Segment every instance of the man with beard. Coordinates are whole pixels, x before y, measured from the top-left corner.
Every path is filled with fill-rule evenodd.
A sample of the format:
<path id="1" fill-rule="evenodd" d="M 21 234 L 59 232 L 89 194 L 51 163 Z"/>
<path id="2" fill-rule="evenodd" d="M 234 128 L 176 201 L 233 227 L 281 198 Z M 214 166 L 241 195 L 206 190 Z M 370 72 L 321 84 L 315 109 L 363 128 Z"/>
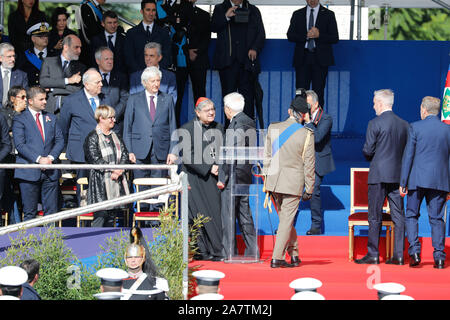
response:
<path id="1" fill-rule="evenodd" d="M 48 102 L 45 110 L 56 114 L 59 113 L 63 103 L 63 99 L 70 94 L 80 90 L 82 83 L 82 76 L 86 69 L 85 65 L 78 61 L 81 51 L 81 40 L 75 35 L 67 35 L 63 41 L 63 49 L 60 56 L 45 58 L 42 64 L 39 80 L 40 86 L 48 92 Z"/>

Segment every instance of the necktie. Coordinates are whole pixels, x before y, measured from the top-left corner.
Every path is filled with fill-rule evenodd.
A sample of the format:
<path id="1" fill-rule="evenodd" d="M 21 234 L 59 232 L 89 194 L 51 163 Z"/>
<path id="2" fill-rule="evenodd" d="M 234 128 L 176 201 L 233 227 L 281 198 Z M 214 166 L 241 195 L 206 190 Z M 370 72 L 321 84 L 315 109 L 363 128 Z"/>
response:
<path id="1" fill-rule="evenodd" d="M 39 130 L 41 134 L 42 140 L 45 142 L 43 129 L 41 123 L 39 119 L 40 113 L 36 113 L 36 123 Z"/>
<path id="2" fill-rule="evenodd" d="M 314 9 L 311 9 L 310 12 L 310 14 L 308 26 L 308 32 L 314 25 Z M 314 47 L 314 40 L 310 38 L 308 41 L 307 47 L 309 51 L 313 51 Z"/>
<path id="3" fill-rule="evenodd" d="M 150 27 L 151 26 L 147 26 L 146 29 L 146 37 L 149 38 L 151 36 Z"/>
<path id="4" fill-rule="evenodd" d="M 96 106 L 95 99 L 94 98 L 90 98 L 91 106 L 95 114 Z"/>
<path id="5" fill-rule="evenodd" d="M 107 43 L 109 48 L 112 50 L 110 51 L 114 51 L 114 46 L 112 41 L 113 35 L 108 35 L 108 39 Z"/>
<path id="6" fill-rule="evenodd" d="M 65 60 L 63 64 L 63 68 L 62 68 L 64 72 L 65 70 L 66 69 L 69 62 L 70 61 Z"/>
<path id="7" fill-rule="evenodd" d="M 103 82 L 102 80 L 104 86 L 108 86 L 109 84 L 107 80 L 107 75 L 109 74 L 105 73 L 102 73 L 103 78 Z"/>
<path id="8" fill-rule="evenodd" d="M 150 115 L 153 122 L 155 117 L 156 111 L 154 100 L 154 96 L 151 95 L 150 98 Z"/>
<path id="9" fill-rule="evenodd" d="M 43 52 L 39 52 L 38 56 L 41 61 L 43 60 L 43 55 L 44 53 Z"/>
<path id="10" fill-rule="evenodd" d="M 2 104 L 4 107 L 7 101 L 8 94 L 9 88 L 9 70 L 5 70 L 4 72 L 3 79 L 3 91 Z"/>

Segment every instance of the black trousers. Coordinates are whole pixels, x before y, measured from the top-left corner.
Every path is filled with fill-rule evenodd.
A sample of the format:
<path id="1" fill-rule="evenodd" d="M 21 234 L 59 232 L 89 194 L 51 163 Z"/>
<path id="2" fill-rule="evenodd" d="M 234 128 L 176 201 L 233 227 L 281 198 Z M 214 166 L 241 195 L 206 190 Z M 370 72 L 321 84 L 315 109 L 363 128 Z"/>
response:
<path id="1" fill-rule="evenodd" d="M 199 97 L 206 97 L 206 84 L 207 68 L 194 68 L 188 67 L 186 68 L 177 68 L 176 72 L 177 92 L 177 99 L 175 107 L 175 112 L 177 127 L 180 127 L 180 123 L 181 113 L 183 112 L 182 107 L 183 98 L 187 82 L 189 77 L 191 81 L 193 93 L 194 101 L 194 105 Z"/>
<path id="2" fill-rule="evenodd" d="M 368 255 L 372 257 L 378 257 L 379 253 L 379 240 L 382 224 L 382 210 L 384 201 L 387 196 L 391 212 L 391 218 L 394 223 L 395 231 L 393 256 L 396 258 L 402 258 L 403 256 L 405 235 L 405 218 L 403 198 L 400 195 L 398 183 L 380 183 L 376 184 L 368 184 L 368 220 L 369 224 L 368 239 Z"/>
<path id="3" fill-rule="evenodd" d="M 252 119 L 256 118 L 255 117 L 254 106 L 254 80 L 252 80 L 252 73 L 246 70 L 245 69 L 244 64 L 242 64 L 236 61 L 232 65 L 223 69 L 219 70 L 220 82 L 221 80 L 222 97 L 224 97 L 228 94 L 234 92 L 238 92 L 243 95 L 245 100 L 244 113 Z M 230 121 L 226 120 L 225 123 L 225 127 L 227 127 Z"/>
<path id="4" fill-rule="evenodd" d="M 323 213 L 321 203 L 320 187 L 323 179 L 323 176 L 321 176 L 316 173 L 315 174 L 315 181 L 314 190 L 312 196 L 310 200 L 311 220 L 311 228 L 321 230 L 323 233 Z"/>
<path id="5" fill-rule="evenodd" d="M 317 59 L 316 52 L 310 52 L 307 50 L 305 50 L 305 56 L 304 63 L 300 67 L 296 67 L 296 88 L 303 88 L 307 90 L 311 89 L 318 95 L 319 101 L 319 105 L 323 107 L 324 105 L 324 88 L 325 88 L 328 71 L 328 66 L 323 66 L 318 63 Z"/>

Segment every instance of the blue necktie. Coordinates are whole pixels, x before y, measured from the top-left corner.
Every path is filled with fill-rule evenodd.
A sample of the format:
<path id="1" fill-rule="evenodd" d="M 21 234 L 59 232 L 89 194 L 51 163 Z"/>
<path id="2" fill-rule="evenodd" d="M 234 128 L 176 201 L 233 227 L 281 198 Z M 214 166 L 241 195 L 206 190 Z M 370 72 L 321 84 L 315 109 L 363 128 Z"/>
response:
<path id="1" fill-rule="evenodd" d="M 96 106 L 95 99 L 94 98 L 90 98 L 91 104 L 91 106 L 95 114 Z"/>

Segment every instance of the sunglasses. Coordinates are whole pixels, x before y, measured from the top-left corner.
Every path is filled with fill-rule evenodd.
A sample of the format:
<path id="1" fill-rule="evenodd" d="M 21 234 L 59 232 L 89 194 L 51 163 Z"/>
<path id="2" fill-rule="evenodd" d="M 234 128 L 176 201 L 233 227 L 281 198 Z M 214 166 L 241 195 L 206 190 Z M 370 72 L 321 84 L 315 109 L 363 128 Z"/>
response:
<path id="1" fill-rule="evenodd" d="M 27 99 L 26 98 L 26 95 L 22 95 L 21 96 L 17 96 L 15 97 L 23 100 Z"/>

